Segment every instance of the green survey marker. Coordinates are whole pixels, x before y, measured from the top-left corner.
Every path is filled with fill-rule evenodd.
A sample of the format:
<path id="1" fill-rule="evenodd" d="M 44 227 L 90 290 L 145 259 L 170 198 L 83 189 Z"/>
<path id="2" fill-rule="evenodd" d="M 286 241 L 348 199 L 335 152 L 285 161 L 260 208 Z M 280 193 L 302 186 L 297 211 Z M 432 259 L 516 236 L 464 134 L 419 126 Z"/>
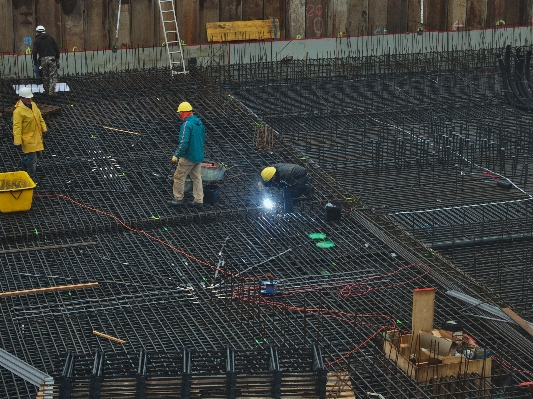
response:
<path id="1" fill-rule="evenodd" d="M 314 232 L 316 233 L 311 233 L 307 236 L 311 239 L 316 240 L 322 240 L 326 238 L 326 234 L 324 233 L 318 232 Z"/>

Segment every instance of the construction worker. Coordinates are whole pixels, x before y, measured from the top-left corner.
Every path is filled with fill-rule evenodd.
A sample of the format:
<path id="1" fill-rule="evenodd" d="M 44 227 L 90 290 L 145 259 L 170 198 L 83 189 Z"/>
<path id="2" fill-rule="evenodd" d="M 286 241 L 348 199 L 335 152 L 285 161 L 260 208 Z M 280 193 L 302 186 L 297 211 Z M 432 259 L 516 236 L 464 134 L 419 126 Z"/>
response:
<path id="1" fill-rule="evenodd" d="M 185 178 L 189 175 L 193 185 L 193 193 L 194 199 L 190 205 L 199 207 L 203 206 L 203 191 L 201 173 L 201 163 L 204 159 L 205 127 L 199 118 L 193 114 L 193 109 L 190 103 L 186 102 L 181 102 L 177 109 L 183 122 L 180 128 L 178 142 L 178 146 L 173 155 L 171 162 L 178 163 L 176 170 L 173 177 L 173 193 L 174 199 L 169 203 L 173 206 L 180 206 L 184 204 L 184 192 Z"/>
<path id="2" fill-rule="evenodd" d="M 283 194 L 284 208 L 285 213 L 293 213 L 293 199 L 304 196 L 310 199 L 314 191 L 313 187 L 307 185 L 310 178 L 305 168 L 295 164 L 279 163 L 264 168 L 261 172 L 261 177 L 263 181 L 258 184 L 260 191 L 264 187 L 273 187 L 281 189 Z"/>
<path id="3" fill-rule="evenodd" d="M 47 131 L 47 127 L 37 106 L 32 100 L 33 94 L 30 88 L 26 87 L 22 87 L 19 91 L 20 100 L 16 103 L 13 115 L 13 127 L 14 145 L 18 146 L 22 145 L 22 150 L 25 155 L 20 162 L 21 166 L 26 170 L 34 182 L 39 183 L 36 174 L 37 152 L 44 150 L 43 139 L 43 133 Z"/>
<path id="4" fill-rule="evenodd" d="M 55 94 L 55 88 L 57 81 L 57 70 L 59 67 L 59 63 L 60 55 L 59 48 L 54 38 L 46 32 L 44 26 L 40 25 L 36 29 L 36 37 L 33 45 L 32 54 L 34 67 L 36 66 L 39 68 L 42 78 L 44 92 L 51 96 Z"/>

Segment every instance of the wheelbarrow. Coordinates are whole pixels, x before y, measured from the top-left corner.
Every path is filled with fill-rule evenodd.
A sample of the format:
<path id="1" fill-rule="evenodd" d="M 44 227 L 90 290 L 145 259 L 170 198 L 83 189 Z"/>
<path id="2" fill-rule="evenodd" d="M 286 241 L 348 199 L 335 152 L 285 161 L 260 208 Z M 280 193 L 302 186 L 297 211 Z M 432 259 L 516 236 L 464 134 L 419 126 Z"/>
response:
<path id="1" fill-rule="evenodd" d="M 201 174 L 203 183 L 211 184 L 218 181 L 222 180 L 226 169 L 222 164 L 215 162 L 207 161 L 201 162 Z M 192 190 L 192 181 L 188 177 L 185 182 L 184 192 L 188 192 Z"/>

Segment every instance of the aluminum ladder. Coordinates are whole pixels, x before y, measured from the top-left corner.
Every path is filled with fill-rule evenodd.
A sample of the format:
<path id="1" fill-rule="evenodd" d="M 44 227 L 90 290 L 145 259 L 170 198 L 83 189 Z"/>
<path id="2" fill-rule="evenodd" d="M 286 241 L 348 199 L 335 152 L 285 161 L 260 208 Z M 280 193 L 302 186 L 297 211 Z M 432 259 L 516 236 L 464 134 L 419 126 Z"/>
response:
<path id="1" fill-rule="evenodd" d="M 158 0 L 162 25 L 165 39 L 165 44 L 168 54 L 171 74 L 186 73 L 185 62 L 183 55 L 182 45 L 179 34 L 174 4 L 174 0 Z M 173 49 L 177 47 L 177 51 Z"/>

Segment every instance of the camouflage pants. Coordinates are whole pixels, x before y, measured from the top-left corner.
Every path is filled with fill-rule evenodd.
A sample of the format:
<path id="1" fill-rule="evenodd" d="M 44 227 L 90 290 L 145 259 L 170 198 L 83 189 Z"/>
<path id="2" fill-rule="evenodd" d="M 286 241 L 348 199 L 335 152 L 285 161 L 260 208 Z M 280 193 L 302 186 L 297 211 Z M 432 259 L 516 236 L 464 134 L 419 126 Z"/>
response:
<path id="1" fill-rule="evenodd" d="M 45 57 L 41 59 L 41 70 L 44 92 L 49 95 L 55 95 L 55 88 L 57 81 L 57 66 L 56 61 L 54 57 Z"/>

